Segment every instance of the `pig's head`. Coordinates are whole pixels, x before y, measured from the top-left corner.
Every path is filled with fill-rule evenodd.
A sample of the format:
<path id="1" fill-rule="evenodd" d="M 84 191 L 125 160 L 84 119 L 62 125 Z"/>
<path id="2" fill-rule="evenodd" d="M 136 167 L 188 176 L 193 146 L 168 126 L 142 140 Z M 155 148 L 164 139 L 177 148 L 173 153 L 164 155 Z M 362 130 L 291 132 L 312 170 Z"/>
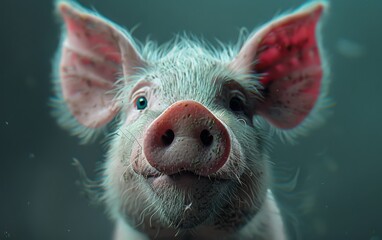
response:
<path id="1" fill-rule="evenodd" d="M 292 13 L 278 18 L 256 31 L 242 44 L 217 50 L 187 36 L 181 37 L 160 48 L 152 43 L 137 45 L 128 33 L 109 21 L 72 3 L 60 2 L 57 7 L 65 23 L 64 32 L 58 58 L 57 111 L 60 123 L 86 140 L 113 121 L 115 130 L 112 134 L 104 174 L 104 198 L 113 217 L 121 219 L 140 230 L 153 235 L 161 228 L 171 234 L 179 230 L 190 230 L 194 231 L 206 229 L 234 231 L 253 218 L 262 207 L 269 184 L 269 173 L 266 146 L 268 142 L 269 132 L 259 120 L 264 118 L 272 128 L 288 131 L 293 131 L 307 119 L 319 98 L 323 73 L 319 48 L 316 37 L 316 26 L 325 5 L 319 3 L 312 4 Z"/>

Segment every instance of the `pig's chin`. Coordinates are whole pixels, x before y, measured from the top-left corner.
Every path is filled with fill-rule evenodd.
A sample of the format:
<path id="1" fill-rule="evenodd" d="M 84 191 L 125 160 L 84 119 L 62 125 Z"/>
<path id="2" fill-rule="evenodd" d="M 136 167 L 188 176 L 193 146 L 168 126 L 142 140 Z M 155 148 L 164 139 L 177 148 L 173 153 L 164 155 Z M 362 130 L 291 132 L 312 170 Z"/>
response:
<path id="1" fill-rule="evenodd" d="M 196 175 L 190 172 L 182 172 L 171 175 L 163 175 L 156 177 L 149 177 L 147 181 L 150 187 L 157 197 L 161 209 L 162 219 L 164 219 L 166 223 L 180 229 L 189 229 L 204 223 L 214 216 L 215 209 L 220 208 L 223 201 L 223 198 L 226 193 L 229 184 L 229 180 L 213 179 Z"/>

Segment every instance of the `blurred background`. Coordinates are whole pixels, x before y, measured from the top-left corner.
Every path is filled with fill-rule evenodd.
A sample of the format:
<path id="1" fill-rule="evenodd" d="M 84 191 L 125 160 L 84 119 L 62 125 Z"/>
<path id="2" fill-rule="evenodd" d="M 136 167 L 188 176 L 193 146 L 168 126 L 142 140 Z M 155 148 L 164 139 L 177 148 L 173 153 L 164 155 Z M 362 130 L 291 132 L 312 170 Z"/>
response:
<path id="1" fill-rule="evenodd" d="M 54 13 L 52 0 L 27 1 L 2 0 L 0 4 L 0 212 L 0 239 L 42 240 L 49 239 L 111 239 L 113 225 L 104 213 L 104 208 L 91 205 L 74 182 L 80 178 L 72 163 L 74 157 L 81 162 L 92 179 L 96 178 L 96 170 L 102 161 L 106 149 L 101 140 L 89 145 L 78 145 L 79 141 L 57 126 L 55 120 L 50 115 L 49 99 L 52 95 L 51 72 L 51 62 L 59 41 L 60 25 Z M 331 68 L 331 78 L 330 95 L 335 103 L 326 124 L 306 137 L 299 138 L 296 144 L 284 144 L 276 139 L 272 154 L 274 163 L 300 167 L 301 177 L 296 191 L 279 197 L 288 205 L 295 201 L 305 206 L 297 215 L 303 215 L 300 225 L 301 239 L 344 239 L 382 240 L 382 107 L 382 79 L 381 75 L 382 63 L 382 0 L 332 0 L 329 13 L 322 27 L 323 42 Z M 103 15 L 129 29 L 139 25 L 132 35 L 143 42 L 148 36 L 161 43 L 168 41 L 175 33 L 185 31 L 201 36 L 217 45 L 215 38 L 225 42 L 236 42 L 240 27 L 254 29 L 279 13 L 297 7 L 306 1 L 300 0 L 195 0 L 191 1 L 177 0 L 156 1 L 152 0 L 81 0 L 80 3 L 89 8 L 94 8 Z M 310 194 L 297 194 L 302 191 Z"/>

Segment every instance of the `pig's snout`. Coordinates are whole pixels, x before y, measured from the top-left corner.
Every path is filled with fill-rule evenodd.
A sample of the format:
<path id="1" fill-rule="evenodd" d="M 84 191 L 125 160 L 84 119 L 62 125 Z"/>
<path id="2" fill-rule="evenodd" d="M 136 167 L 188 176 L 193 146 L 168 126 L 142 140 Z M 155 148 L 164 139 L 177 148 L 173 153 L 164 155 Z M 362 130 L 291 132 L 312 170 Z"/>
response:
<path id="1" fill-rule="evenodd" d="M 215 173 L 225 164 L 230 154 L 231 146 L 230 136 L 227 129 L 223 123 L 218 119 L 205 107 L 196 101 L 187 100 L 174 103 L 157 118 L 152 123 L 148 128 L 144 140 L 144 153 L 146 158 L 150 165 L 162 173 L 169 175 L 183 171 L 187 172 L 191 172 L 198 175 L 205 176 Z"/>

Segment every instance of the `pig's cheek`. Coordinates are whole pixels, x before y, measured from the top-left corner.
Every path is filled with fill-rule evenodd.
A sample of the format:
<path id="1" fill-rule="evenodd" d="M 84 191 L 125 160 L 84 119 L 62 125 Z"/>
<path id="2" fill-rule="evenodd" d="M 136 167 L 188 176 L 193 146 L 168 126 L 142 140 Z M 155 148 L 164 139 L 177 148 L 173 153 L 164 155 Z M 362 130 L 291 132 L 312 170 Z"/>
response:
<path id="1" fill-rule="evenodd" d="M 157 170 L 152 167 L 151 166 L 146 159 L 143 152 L 142 146 L 141 142 L 140 144 L 135 143 L 132 147 L 130 158 L 130 161 L 132 169 L 135 173 L 146 178 L 150 177 L 159 176 L 160 174 Z"/>
<path id="2" fill-rule="evenodd" d="M 135 173 L 140 174 L 142 173 L 142 170 L 144 166 L 143 160 L 142 149 L 140 145 L 136 144 L 133 145 L 130 158 L 131 164 L 131 165 Z"/>
<path id="3" fill-rule="evenodd" d="M 124 127 L 126 128 L 129 124 L 131 124 L 137 120 L 138 120 L 138 119 L 142 113 L 141 111 L 138 111 L 134 109 L 129 108 L 127 111 L 127 117 L 125 122 L 123 126 Z"/>
<path id="4" fill-rule="evenodd" d="M 106 188 L 110 196 L 117 196 L 122 192 L 123 192 L 126 187 L 125 184 L 127 180 L 127 178 L 131 178 L 127 175 L 129 174 L 123 161 L 117 158 L 115 158 L 108 161 L 107 166 L 107 170 L 106 176 L 108 176 L 106 180 Z"/>

